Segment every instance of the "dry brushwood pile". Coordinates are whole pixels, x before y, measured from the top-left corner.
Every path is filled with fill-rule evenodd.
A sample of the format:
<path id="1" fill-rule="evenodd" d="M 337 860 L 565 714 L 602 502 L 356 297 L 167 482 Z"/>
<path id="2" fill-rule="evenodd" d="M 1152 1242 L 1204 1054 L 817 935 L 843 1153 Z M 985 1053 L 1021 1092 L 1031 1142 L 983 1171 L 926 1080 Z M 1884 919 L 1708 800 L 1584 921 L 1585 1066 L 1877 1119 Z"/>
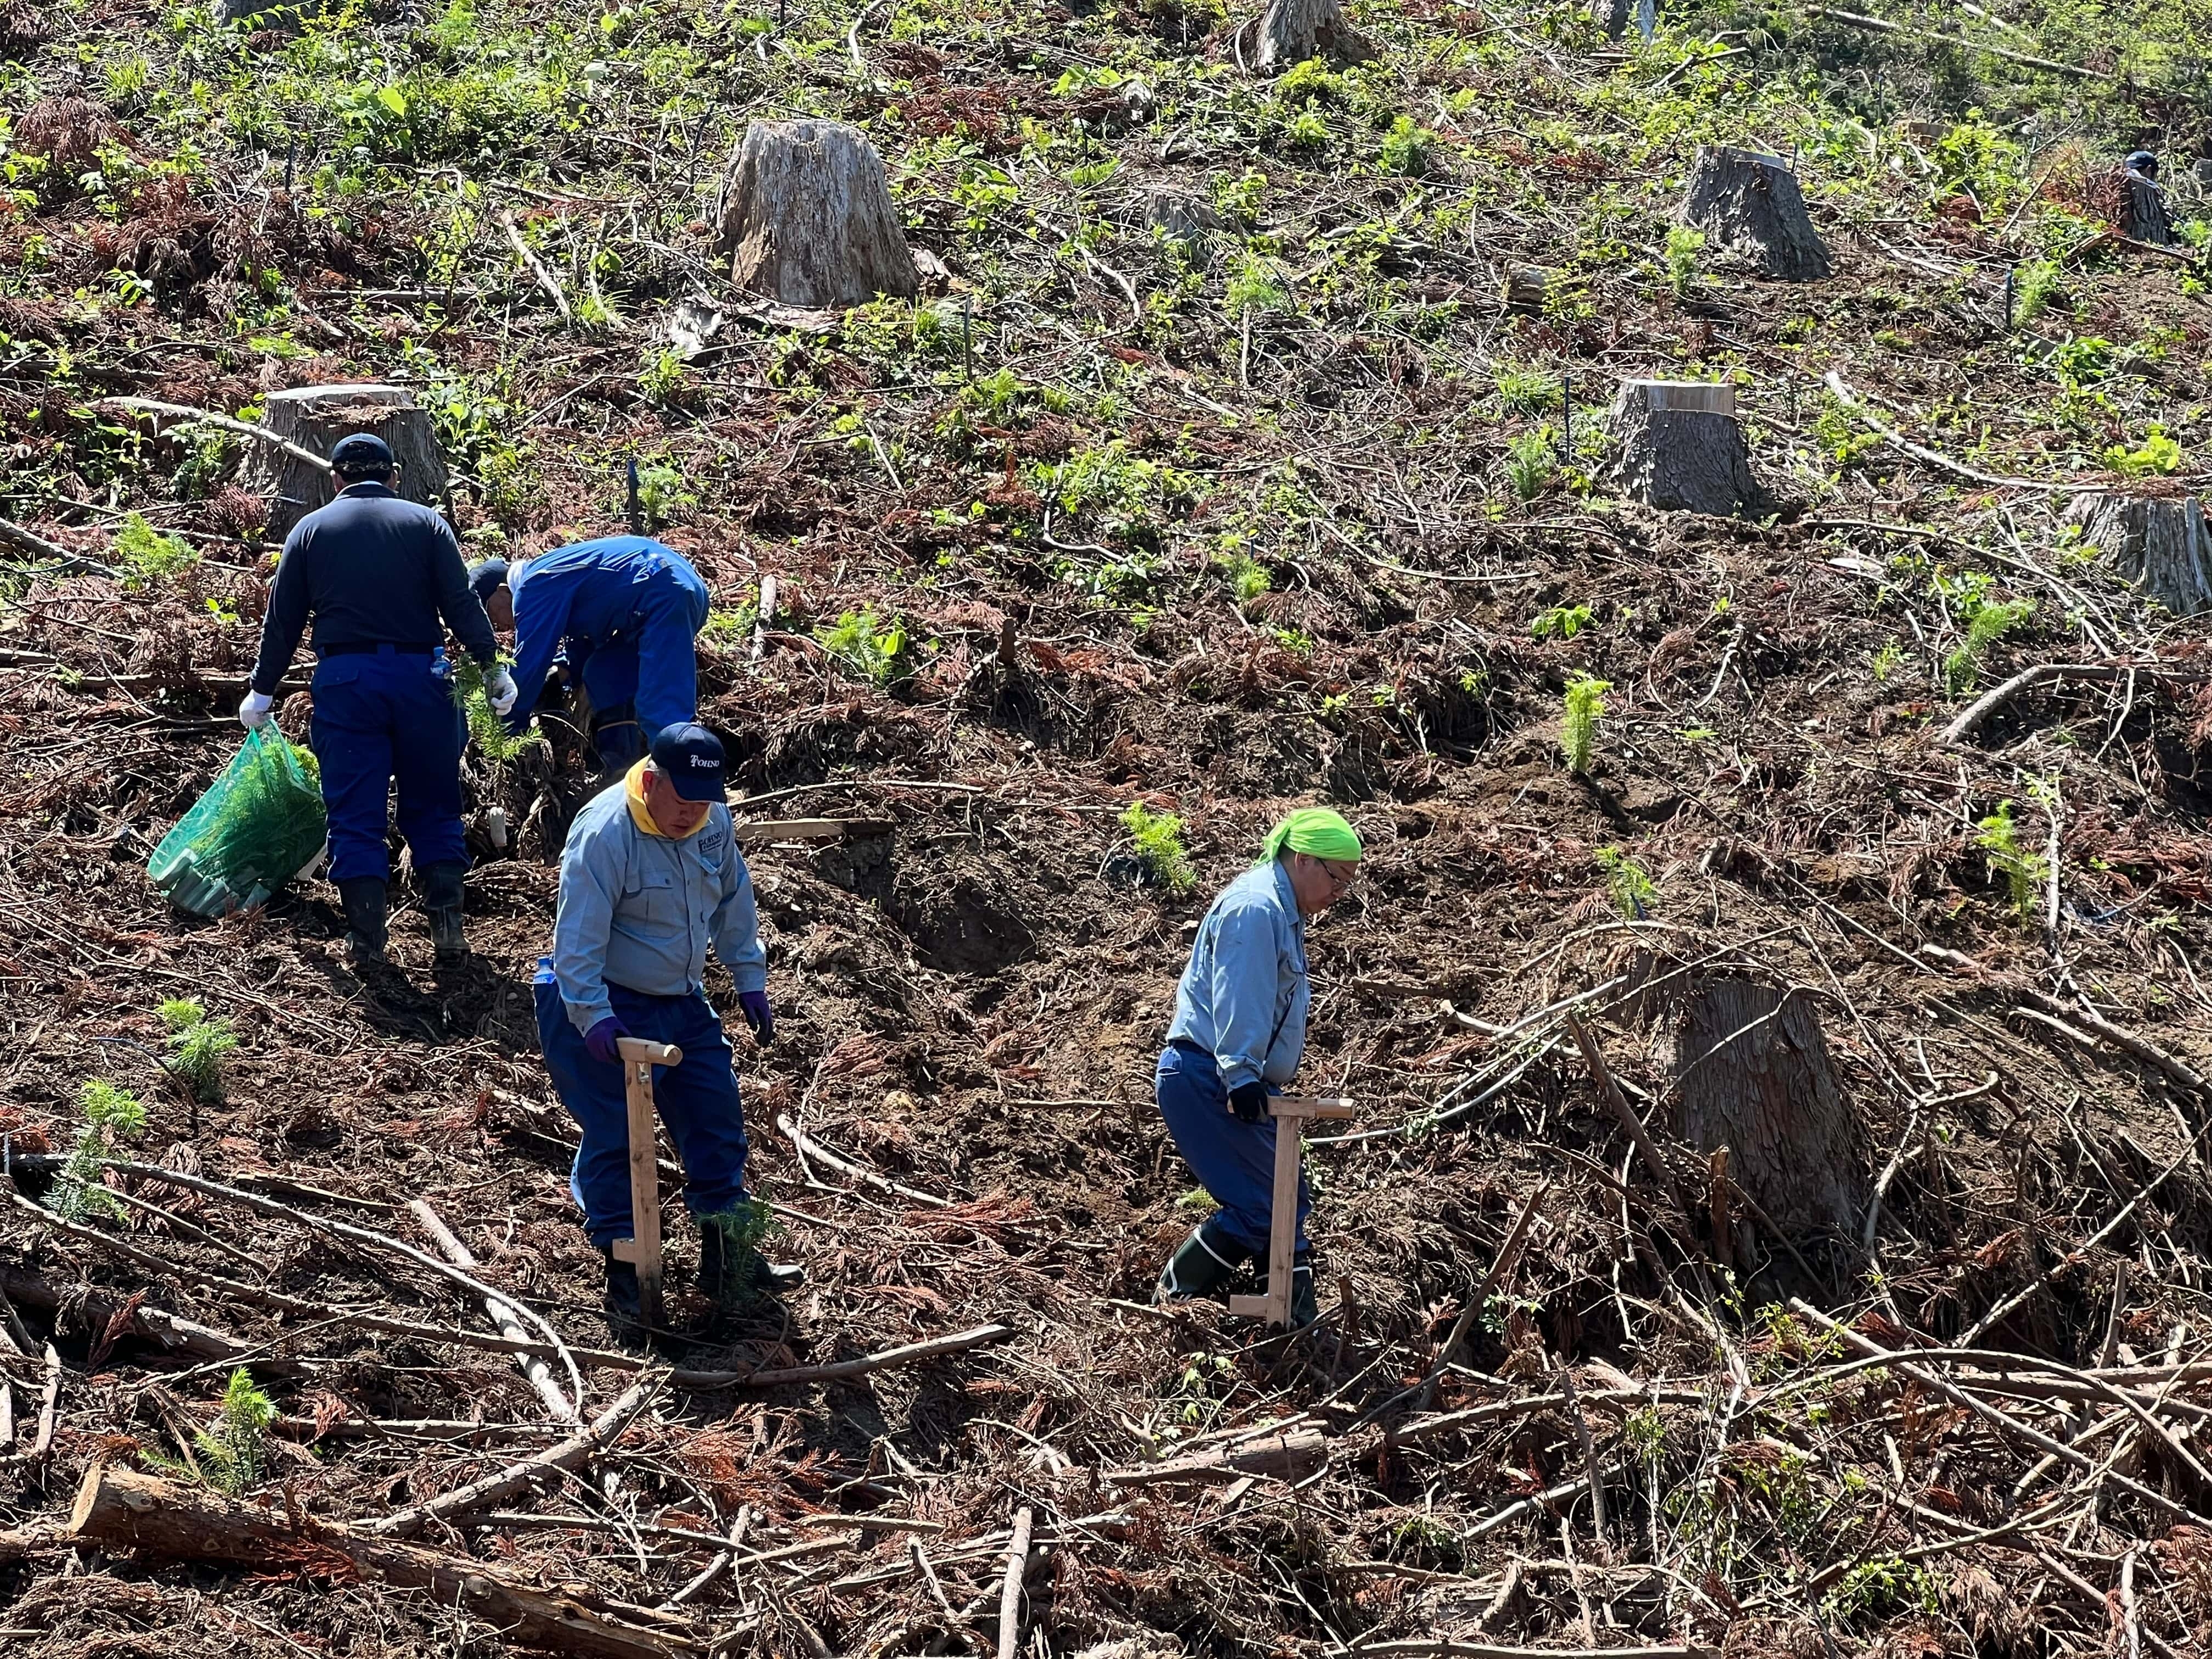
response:
<path id="1" fill-rule="evenodd" d="M 2210 479 L 2198 104 L 2165 88 L 2187 15 L 2107 39 L 2098 9 L 1667 10 L 1650 41 L 1573 3 L 878 3 L 166 6 L 0 3 L 0 1646 L 29 1656 L 924 1655 L 2191 1655 L 2212 1644 L 2212 842 L 2202 487 Z M 407 414 L 471 554 L 520 554 L 635 522 L 684 552 L 712 585 L 702 698 L 740 777 L 780 1030 L 738 1056 L 770 1252 L 805 1279 L 738 1326 L 643 1356 L 611 1348 L 531 1008 L 563 831 L 587 787 L 573 731 L 471 747 L 470 957 L 444 967 L 403 902 L 389 983 L 355 976 L 329 885 L 303 879 L 256 913 L 200 921 L 149 885 L 149 853 L 229 761 L 280 525 L 320 475 L 267 435 L 283 393 L 343 383 Z M 1151 1105 L 1150 1075 L 1196 921 L 1287 805 L 1325 800 L 1353 817 L 1370 848 L 1354 891 L 1312 929 L 1316 1013 L 1300 1087 L 1358 1103 L 1308 1138 L 1323 1319 L 1287 1339 L 1206 1303 L 1150 1306 L 1154 1275 L 1205 1206 Z M 2162 153 L 2175 242 L 2122 238 L 2117 158 L 2141 143 Z M 696 1240 L 665 1165 L 676 1324 L 695 1325 Z M 279 696 L 283 730 L 306 736 L 306 659 Z"/>

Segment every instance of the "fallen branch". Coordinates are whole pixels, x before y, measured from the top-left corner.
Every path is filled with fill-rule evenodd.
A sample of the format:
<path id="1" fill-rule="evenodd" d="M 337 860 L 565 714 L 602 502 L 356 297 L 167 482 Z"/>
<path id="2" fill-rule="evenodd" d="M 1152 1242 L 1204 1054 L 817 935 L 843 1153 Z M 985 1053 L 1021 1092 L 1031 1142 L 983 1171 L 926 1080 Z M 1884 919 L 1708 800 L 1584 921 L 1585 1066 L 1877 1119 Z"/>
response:
<path id="1" fill-rule="evenodd" d="M 275 446 L 294 458 L 326 474 L 332 471 L 330 461 L 266 427 L 187 406 L 142 397 L 118 395 L 98 399 L 93 407 L 119 409 L 170 416 L 180 424 L 208 425 L 256 439 Z"/>
<path id="2" fill-rule="evenodd" d="M 1440 1659 L 1716 1659 L 1718 1650 L 1688 1644 L 1625 1647 L 1540 1648 L 1488 1644 L 1453 1638 L 1416 1638 L 1364 1644 L 1346 1650 L 1355 1659 L 1422 1659 L 1430 1655 Z"/>
<path id="3" fill-rule="evenodd" d="M 1828 388 L 1883 438 L 1902 452 L 1936 468 L 1986 484 L 2053 493 L 2076 493 L 2088 487 L 2078 480 L 2052 483 L 1991 474 L 1972 467 L 1907 440 L 1893 427 L 1875 414 L 1863 398 L 1849 386 L 1834 370 L 1824 377 Z"/>
<path id="4" fill-rule="evenodd" d="M 999 1324 L 988 1324 L 953 1334 L 884 1351 L 848 1361 L 744 1373 L 678 1370 L 669 1375 L 672 1386 L 708 1390 L 732 1386 L 767 1387 L 845 1379 L 956 1352 L 1002 1340 L 1012 1334 L 1012 1328 Z"/>
<path id="5" fill-rule="evenodd" d="M 1522 1206 L 1484 1279 L 1472 1291 L 1429 1372 L 1415 1389 L 1401 1392 L 1391 1404 L 1414 1395 L 1413 1411 L 1426 1412 L 1431 1404 L 1438 1382 L 1453 1362 L 1492 1294 L 1508 1279 L 1517 1266 L 1525 1238 L 1539 1204 L 1548 1190 L 1549 1182 L 1540 1182 Z"/>
<path id="6" fill-rule="evenodd" d="M 1952 45 L 2054 74 L 2085 80 L 2112 82 L 2118 78 L 2109 73 L 2014 51 L 1948 33 L 1911 27 L 1858 14 L 1813 4 L 1803 7 L 1805 12 L 1870 33 Z"/>
<path id="7" fill-rule="evenodd" d="M 775 1120 L 778 1127 L 802 1153 L 860 1182 L 933 1207 L 951 1207 L 952 1200 L 907 1188 L 880 1175 L 849 1162 L 827 1149 L 799 1130 L 787 1115 L 779 1114 Z"/>
<path id="8" fill-rule="evenodd" d="M 580 1400 L 573 1404 L 555 1381 L 543 1358 L 519 1354 L 516 1360 L 537 1393 L 558 1420 L 571 1424 L 580 1422 Z M 477 1270 L 478 1263 L 462 1241 L 448 1229 L 426 1199 L 415 1199 L 407 1205 L 410 1212 L 455 1266 L 471 1272 Z M 502 1335 L 514 1341 L 527 1341 L 527 1333 L 509 1304 L 496 1296 L 484 1298 L 486 1313 Z"/>
<path id="9" fill-rule="evenodd" d="M 2163 665 L 2107 665 L 2045 663 L 2034 665 L 1999 684 L 1972 704 L 1940 733 L 1938 741 L 1946 745 L 1956 745 L 1981 726 L 1999 708 L 2017 695 L 2039 684 L 2063 678 L 2116 680 L 2132 673 L 2142 678 L 2197 683 L 2212 678 L 2212 672 L 2180 669 Z"/>
<path id="10" fill-rule="evenodd" d="M 2166 1076 L 2171 1081 L 2203 1097 L 2212 1099 L 2212 1084 L 2185 1062 L 2155 1044 L 2118 1028 L 2093 1009 L 2065 1003 L 2030 988 L 2018 992 L 2021 998 L 2050 1013 L 2075 1022 Z"/>
<path id="11" fill-rule="evenodd" d="M 508 1581 L 487 1563 L 365 1535 L 356 1530 L 308 1520 L 295 1509 L 270 1510 L 103 1463 L 88 1471 L 76 1502 L 68 1534 L 76 1541 L 139 1549 L 173 1559 L 233 1563 L 260 1570 L 353 1577 L 428 1591 L 439 1605 L 460 1607 L 497 1627 L 504 1638 L 527 1646 L 599 1659 L 669 1659 L 701 1651 L 698 1644 L 679 1633 L 632 1628 L 589 1610 L 574 1600 Z"/>
<path id="12" fill-rule="evenodd" d="M 512 212 L 502 208 L 496 216 L 511 246 L 540 287 L 552 300 L 564 322 L 573 325 L 574 319 L 569 302 L 556 280 L 540 258 L 521 235 Z"/>
<path id="13" fill-rule="evenodd" d="M 1099 1479 L 1112 1486 L 1132 1486 L 1231 1480 L 1245 1477 L 1267 1477 L 1293 1485 L 1317 1473 L 1328 1462 L 1327 1443 L 1317 1431 L 1274 1434 L 1257 1442 L 1199 1455 L 1104 1473 Z"/>
<path id="14" fill-rule="evenodd" d="M 363 1531 L 380 1537 L 412 1537 L 433 1521 L 448 1522 L 475 1510 L 487 1509 L 531 1491 L 557 1471 L 574 1470 L 617 1438 L 659 1389 L 660 1379 L 648 1376 L 632 1386 L 583 1431 L 541 1453 L 494 1474 L 368 1524 Z"/>
<path id="15" fill-rule="evenodd" d="M 1019 1632 L 1019 1613 L 1023 1579 L 1029 1557 L 1033 1510 L 1024 1506 L 1018 1513 L 1007 1553 L 1006 1566 L 1000 1596 L 997 1659 L 1014 1659 Z"/>

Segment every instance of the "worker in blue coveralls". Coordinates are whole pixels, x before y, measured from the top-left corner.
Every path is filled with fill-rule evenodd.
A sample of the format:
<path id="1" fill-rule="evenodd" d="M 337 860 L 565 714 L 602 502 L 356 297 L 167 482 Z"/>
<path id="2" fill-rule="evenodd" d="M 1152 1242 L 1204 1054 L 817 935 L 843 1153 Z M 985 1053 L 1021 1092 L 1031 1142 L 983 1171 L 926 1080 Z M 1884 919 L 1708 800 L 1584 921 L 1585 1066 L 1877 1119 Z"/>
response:
<path id="1" fill-rule="evenodd" d="M 585 805 L 572 824 L 562 858 L 552 955 L 539 963 L 534 994 L 541 1044 L 556 1089 L 582 1131 L 570 1182 L 591 1239 L 605 1257 L 607 1318 L 618 1340 L 635 1341 L 643 1328 L 635 1266 L 612 1255 L 613 1243 L 633 1237 L 625 1085 L 617 1041 L 629 1036 L 678 1046 L 683 1062 L 655 1071 L 656 1103 L 685 1171 L 687 1206 L 702 1224 L 701 1284 L 719 1309 L 740 1307 L 769 1283 L 771 1274 L 750 1247 L 759 1231 L 744 1183 L 748 1147 L 731 1048 L 702 987 L 709 941 L 735 981 L 742 1016 L 761 1042 L 775 1030 L 753 891 L 724 799 L 724 749 L 704 726 L 677 722 L 657 733 L 647 757 Z"/>
<path id="2" fill-rule="evenodd" d="M 466 734 L 443 643 L 447 627 L 484 670 L 486 690 L 495 710 L 513 707 L 516 684 L 497 662 L 497 643 L 483 606 L 471 592 L 455 534 L 439 513 L 396 495 L 397 463 L 383 440 L 366 432 L 341 438 L 330 454 L 339 489 L 333 501 L 301 519 L 285 542 L 267 609 L 257 662 L 238 717 L 249 730 L 270 726 L 275 693 L 312 616 L 315 653 L 311 737 L 330 826 L 331 877 L 339 890 L 356 963 L 382 962 L 386 950 L 388 904 L 387 799 L 396 781 L 398 824 L 411 853 L 434 946 L 441 957 L 462 951 L 465 852 L 459 763 Z"/>
<path id="3" fill-rule="evenodd" d="M 498 629 L 514 629 L 520 700 L 507 716 L 511 731 L 524 730 L 557 658 L 564 656 L 570 679 L 581 688 L 585 706 L 581 724 L 604 769 L 624 769 L 645 752 L 647 738 L 668 726 L 696 719 L 696 638 L 709 615 L 709 590 L 693 567 L 670 547 L 641 536 L 616 536 L 557 548 L 513 567 L 495 558 L 472 567 L 470 580 Z"/>
<path id="4" fill-rule="evenodd" d="M 1260 861 L 1220 893 L 1199 926 L 1188 965 L 1179 984 L 1174 1021 L 1155 1076 L 1157 1100 L 1176 1146 L 1219 1206 L 1173 1255 L 1158 1282 L 1155 1302 L 1214 1294 L 1251 1262 L 1266 1271 L 1273 1215 L 1273 1164 L 1279 1124 L 1268 1113 L 1268 1100 L 1290 1083 L 1300 1061 L 1311 997 L 1304 946 L 1305 921 L 1346 895 L 1363 854 L 1358 836 L 1341 816 L 1326 808 L 1291 812 L 1265 838 Z M 1311 1255 L 1304 1231 L 1310 1198 L 1301 1181 L 1291 1313 L 1291 1328 L 1310 1325 L 1317 1316 Z"/>

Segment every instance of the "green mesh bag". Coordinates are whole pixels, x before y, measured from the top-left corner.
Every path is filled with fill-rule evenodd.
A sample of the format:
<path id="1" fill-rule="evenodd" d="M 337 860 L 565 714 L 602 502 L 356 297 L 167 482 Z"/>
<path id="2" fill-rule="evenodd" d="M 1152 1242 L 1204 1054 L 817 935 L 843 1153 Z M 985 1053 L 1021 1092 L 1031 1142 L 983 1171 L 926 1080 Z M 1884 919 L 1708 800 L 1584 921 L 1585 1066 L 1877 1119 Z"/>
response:
<path id="1" fill-rule="evenodd" d="M 159 844 L 148 865 L 151 882 L 179 908 L 203 916 L 221 916 L 258 908 L 277 888 L 317 860 L 327 838 L 327 823 L 314 757 L 270 731 L 248 731 L 244 746 L 228 769 Z"/>

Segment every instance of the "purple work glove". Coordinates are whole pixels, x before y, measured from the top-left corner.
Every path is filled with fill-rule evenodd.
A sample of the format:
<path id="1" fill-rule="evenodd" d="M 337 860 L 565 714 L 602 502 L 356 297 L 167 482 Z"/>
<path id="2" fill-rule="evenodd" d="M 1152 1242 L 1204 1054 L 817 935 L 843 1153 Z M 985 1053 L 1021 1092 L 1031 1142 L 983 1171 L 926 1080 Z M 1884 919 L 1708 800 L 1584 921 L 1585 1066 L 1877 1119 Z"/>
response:
<path id="1" fill-rule="evenodd" d="M 768 994 L 764 989 L 740 992 L 738 999 L 739 1008 L 746 1023 L 758 1041 L 765 1044 L 773 1039 L 775 1024 L 773 1012 Z"/>
<path id="2" fill-rule="evenodd" d="M 1257 1124 L 1268 1116 L 1269 1091 L 1264 1081 L 1255 1080 L 1229 1091 L 1228 1105 L 1237 1119 L 1248 1124 Z"/>
<path id="3" fill-rule="evenodd" d="M 610 1015 L 593 1024 L 585 1036 L 586 1048 L 593 1059 L 605 1064 L 622 1064 L 617 1045 L 618 1040 L 631 1035 L 618 1018 Z"/>

